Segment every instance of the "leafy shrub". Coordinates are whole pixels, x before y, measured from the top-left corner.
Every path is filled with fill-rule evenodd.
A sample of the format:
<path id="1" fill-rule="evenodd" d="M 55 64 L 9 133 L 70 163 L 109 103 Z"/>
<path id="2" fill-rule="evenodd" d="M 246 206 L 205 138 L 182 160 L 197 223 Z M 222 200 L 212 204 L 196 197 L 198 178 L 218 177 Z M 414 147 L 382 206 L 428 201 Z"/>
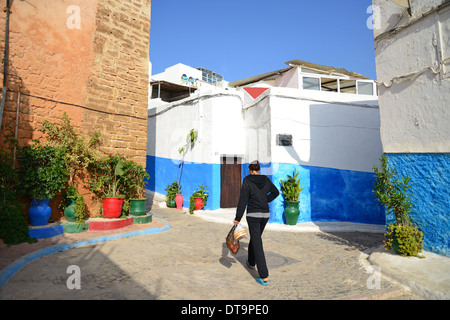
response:
<path id="1" fill-rule="evenodd" d="M 2 151 L 0 151 L 0 238 L 8 245 L 12 245 L 27 242 L 32 243 L 38 240 L 29 237 L 28 226 L 18 198 L 17 185 L 18 176 L 16 171 L 12 167 L 9 162 L 9 155 Z"/>
<path id="2" fill-rule="evenodd" d="M 423 249 L 423 233 L 416 228 L 412 225 L 405 225 L 399 226 L 395 224 L 390 224 L 387 228 L 385 235 L 385 239 L 384 243 L 387 250 L 390 250 L 392 247 L 398 253 L 405 256 L 420 256 L 418 255 Z"/>

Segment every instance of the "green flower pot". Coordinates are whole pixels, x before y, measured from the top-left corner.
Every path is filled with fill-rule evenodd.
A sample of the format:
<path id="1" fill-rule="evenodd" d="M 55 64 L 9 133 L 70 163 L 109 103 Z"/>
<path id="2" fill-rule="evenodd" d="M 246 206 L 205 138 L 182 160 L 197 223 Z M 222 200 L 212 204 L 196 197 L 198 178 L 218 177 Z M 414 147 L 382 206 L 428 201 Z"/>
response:
<path id="1" fill-rule="evenodd" d="M 68 197 L 67 199 L 68 205 L 65 209 L 64 211 L 64 215 L 67 221 L 70 222 L 75 222 L 76 220 L 75 213 L 76 215 L 75 204 L 76 199 L 72 197 Z"/>
<path id="2" fill-rule="evenodd" d="M 176 206 L 175 200 L 174 199 L 170 199 L 172 200 L 168 200 L 167 203 L 166 201 L 167 207 L 171 208 L 175 208 Z"/>
<path id="3" fill-rule="evenodd" d="M 297 201 L 286 201 L 287 205 L 284 212 L 286 220 L 286 224 L 291 225 L 296 225 L 300 213 L 299 208 L 299 202 Z"/>
<path id="4" fill-rule="evenodd" d="M 130 199 L 130 214 L 135 216 L 139 216 L 147 214 L 146 213 L 145 200 L 147 199 L 143 198 L 141 199 Z"/>

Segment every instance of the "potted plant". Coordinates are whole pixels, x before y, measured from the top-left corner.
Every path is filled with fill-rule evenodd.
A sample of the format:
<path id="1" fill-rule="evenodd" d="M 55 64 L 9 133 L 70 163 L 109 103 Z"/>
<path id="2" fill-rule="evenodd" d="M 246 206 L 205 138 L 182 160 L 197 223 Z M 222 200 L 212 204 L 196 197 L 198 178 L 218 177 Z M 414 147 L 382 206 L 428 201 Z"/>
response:
<path id="1" fill-rule="evenodd" d="M 67 190 L 66 197 L 67 205 L 64 210 L 64 216 L 68 222 L 76 222 L 78 225 L 78 227 L 82 227 L 84 229 L 85 220 L 86 212 L 86 206 L 83 195 L 79 194 L 75 185 L 70 185 Z"/>
<path id="2" fill-rule="evenodd" d="M 181 187 L 177 181 L 174 182 L 166 186 L 165 190 L 166 192 L 166 203 L 167 207 L 175 208 L 176 207 L 175 198 L 178 191 L 179 189 L 180 191 Z"/>
<path id="3" fill-rule="evenodd" d="M 100 143 L 100 133 L 95 131 L 91 139 L 85 135 L 79 134 L 71 123 L 68 115 L 64 112 L 60 119 L 60 123 L 53 123 L 48 120 L 44 120 L 40 130 L 45 133 L 49 142 L 64 149 L 66 153 L 66 168 L 69 174 L 67 193 L 67 199 L 68 205 L 64 211 L 65 216 L 67 221 L 72 222 L 76 222 L 84 225 L 86 211 L 85 202 L 83 196 L 78 193 L 77 180 L 82 180 L 88 169 L 95 159 L 100 157 L 97 149 Z"/>
<path id="4" fill-rule="evenodd" d="M 48 144 L 42 144 L 37 140 L 33 140 L 34 144 L 23 148 L 20 152 L 19 159 L 20 190 L 32 198 L 31 206 L 28 212 L 30 220 L 31 226 L 42 226 L 47 224 L 52 212 L 50 205 L 50 200 L 63 190 L 68 179 L 68 173 L 66 167 L 66 149 Z"/>
<path id="5" fill-rule="evenodd" d="M 129 197 L 130 205 L 129 214 L 136 216 L 146 215 L 146 209 L 145 204 L 146 200 L 145 195 L 145 187 L 144 185 L 145 181 L 149 176 L 147 172 L 139 165 L 132 161 L 127 161 L 125 164 L 125 169 L 127 173 L 123 178 L 124 180 L 124 190 L 125 194 Z"/>
<path id="6" fill-rule="evenodd" d="M 409 214 L 412 210 L 412 205 L 407 192 L 410 187 L 408 175 L 399 179 L 394 168 L 388 167 L 388 157 L 382 156 L 380 160 L 380 170 L 373 165 L 373 170 L 377 178 L 374 183 L 374 195 L 381 204 L 385 207 L 386 216 L 389 220 L 393 214 L 395 221 L 389 224 L 386 229 L 384 245 L 387 250 L 394 248 L 395 253 L 408 256 L 416 256 L 423 250 L 423 234 L 411 221 Z"/>
<path id="7" fill-rule="evenodd" d="M 300 213 L 299 208 L 299 201 L 300 191 L 304 189 L 300 187 L 300 182 L 301 178 L 297 179 L 298 173 L 295 168 L 293 176 L 287 175 L 287 180 L 280 180 L 281 184 L 281 190 L 284 196 L 286 203 L 286 207 L 284 211 L 287 225 L 296 225 Z"/>
<path id="8" fill-rule="evenodd" d="M 180 182 L 183 164 L 184 162 L 184 158 L 188 150 L 193 148 L 194 145 L 197 140 L 198 136 L 198 131 L 194 129 L 191 129 L 189 133 L 186 137 L 186 144 L 180 148 L 179 149 L 179 154 L 182 154 L 178 179 L 178 186 L 180 186 Z M 175 201 L 177 209 L 182 209 L 183 201 L 183 197 L 181 191 L 181 187 L 178 188 L 175 198 Z"/>
<path id="9" fill-rule="evenodd" d="M 178 209 L 182 209 L 183 203 L 183 197 L 181 191 L 181 186 L 177 191 L 175 198 L 176 208 Z"/>
<path id="10" fill-rule="evenodd" d="M 99 159 L 91 171 L 90 190 L 94 192 L 102 195 L 102 214 L 104 218 L 119 218 L 122 213 L 122 206 L 124 201 L 124 197 L 120 192 L 123 185 L 122 180 L 125 174 L 124 166 L 125 158 L 120 155 L 111 155 L 111 154 L 103 159 Z"/>
<path id="11" fill-rule="evenodd" d="M 209 194 L 207 190 L 205 190 L 206 186 L 201 185 L 198 189 L 194 191 L 190 198 L 190 213 L 192 214 L 194 210 L 201 210 L 206 204 Z"/>

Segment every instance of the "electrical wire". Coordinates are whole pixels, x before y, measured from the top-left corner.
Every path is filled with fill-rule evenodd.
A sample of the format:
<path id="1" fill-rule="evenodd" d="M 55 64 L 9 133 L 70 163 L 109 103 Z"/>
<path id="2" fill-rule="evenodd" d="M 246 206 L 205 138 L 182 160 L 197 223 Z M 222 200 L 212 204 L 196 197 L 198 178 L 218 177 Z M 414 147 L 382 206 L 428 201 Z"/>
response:
<path id="1" fill-rule="evenodd" d="M 147 118 L 131 115 L 118 113 L 108 112 L 103 110 L 99 110 L 85 106 L 67 102 L 60 101 L 48 98 L 30 94 L 21 92 L 21 95 L 36 98 L 47 101 L 56 103 L 61 104 L 77 107 L 91 111 L 92 111 L 105 114 L 112 115 L 127 117 L 142 120 L 147 120 Z M 8 89 L 7 91 L 15 93 L 17 92 Z"/>
<path id="2" fill-rule="evenodd" d="M 397 76 L 393 78 L 387 83 L 384 81 L 376 81 L 377 85 L 382 85 L 386 87 L 386 88 L 390 88 L 392 86 L 394 82 L 400 82 L 408 80 L 413 80 L 428 70 L 431 70 L 434 75 L 440 74 L 444 65 L 449 62 L 450 62 L 450 58 L 447 58 L 441 62 L 438 70 L 436 70 L 432 67 L 431 66 L 427 66 L 418 71 L 412 72 L 401 76 Z M 444 78 L 443 80 L 448 80 Z"/>

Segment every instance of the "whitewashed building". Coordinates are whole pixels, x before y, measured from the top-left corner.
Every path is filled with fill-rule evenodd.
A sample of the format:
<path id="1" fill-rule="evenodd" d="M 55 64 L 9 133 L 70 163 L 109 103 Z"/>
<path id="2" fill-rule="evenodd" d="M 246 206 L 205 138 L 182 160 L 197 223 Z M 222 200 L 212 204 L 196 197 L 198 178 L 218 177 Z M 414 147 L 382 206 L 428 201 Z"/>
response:
<path id="1" fill-rule="evenodd" d="M 160 194 L 165 194 L 164 188 L 178 178 L 181 157 L 177 150 L 185 143 L 186 134 L 193 128 L 199 132 L 199 141 L 186 156 L 181 177 L 184 206 L 189 207 L 189 195 L 200 185 L 205 185 L 210 194 L 206 209 L 236 207 L 242 179 L 248 172 L 248 163 L 257 159 L 262 163 L 261 173 L 270 177 L 276 186 L 280 188 L 280 179 L 284 179 L 296 169 L 300 172 L 302 186 L 299 222 L 320 221 L 344 221 L 377 224 L 385 224 L 384 212 L 376 203 L 372 193 L 374 177 L 372 166 L 377 164 L 382 153 L 379 128 L 379 113 L 375 82 L 361 75 L 345 70 L 294 60 L 287 62 L 286 68 L 249 78 L 231 82 L 226 86 L 199 87 L 184 98 L 174 101 L 165 101 L 157 96 L 149 101 L 148 155 L 147 170 L 151 177 L 148 188 Z M 271 205 L 271 222 L 284 223 L 284 202 L 281 194 Z M 152 90 L 158 90 L 156 81 Z"/>
<path id="2" fill-rule="evenodd" d="M 410 217 L 424 233 L 424 249 L 446 255 L 450 254 L 450 77 L 450 0 L 432 0 L 396 1 L 374 0 L 374 19 L 376 23 L 374 30 L 375 49 L 381 120 L 381 135 L 382 145 L 391 166 L 395 168 L 399 175 L 410 178 L 412 186 L 409 190 L 413 207 Z"/>

